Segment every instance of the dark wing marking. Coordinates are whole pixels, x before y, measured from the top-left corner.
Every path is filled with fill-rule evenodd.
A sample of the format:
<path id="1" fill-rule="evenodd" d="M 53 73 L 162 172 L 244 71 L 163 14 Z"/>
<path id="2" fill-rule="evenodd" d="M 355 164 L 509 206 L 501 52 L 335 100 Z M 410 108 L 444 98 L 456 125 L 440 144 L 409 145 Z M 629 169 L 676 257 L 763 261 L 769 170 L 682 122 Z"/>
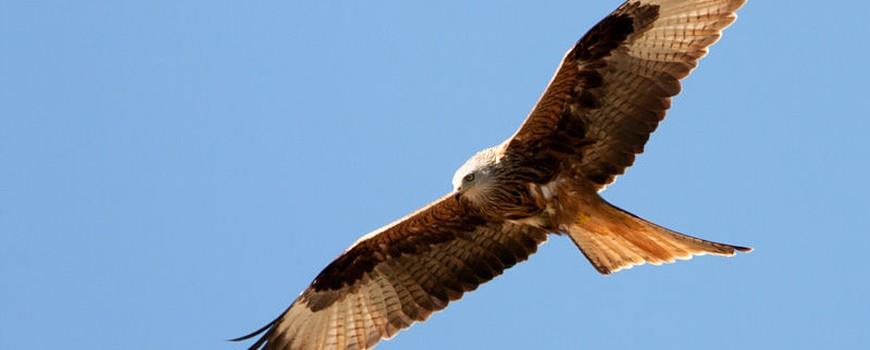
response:
<path id="1" fill-rule="evenodd" d="M 507 145 L 507 155 L 527 158 L 552 157 L 558 154 L 580 170 L 599 191 L 612 182 L 630 166 L 670 106 L 670 98 L 680 92 L 679 80 L 687 76 L 707 52 L 708 47 L 718 40 L 722 30 L 735 20 L 735 12 L 746 0 L 632 0 L 625 3 L 585 34 L 567 54 L 545 92 L 524 123 Z"/>
<path id="2" fill-rule="evenodd" d="M 454 196 L 448 196 L 415 213 L 363 238 L 326 267 L 309 286 L 280 317 L 259 331 L 237 340 L 243 340 L 266 332 L 250 349 L 366 349 L 416 322 L 426 320 L 433 312 L 445 308 L 449 302 L 458 299 L 465 293 L 490 280 L 536 251 L 538 245 L 546 240 L 546 232 L 532 227 L 501 221 L 488 221 L 464 200 Z"/>

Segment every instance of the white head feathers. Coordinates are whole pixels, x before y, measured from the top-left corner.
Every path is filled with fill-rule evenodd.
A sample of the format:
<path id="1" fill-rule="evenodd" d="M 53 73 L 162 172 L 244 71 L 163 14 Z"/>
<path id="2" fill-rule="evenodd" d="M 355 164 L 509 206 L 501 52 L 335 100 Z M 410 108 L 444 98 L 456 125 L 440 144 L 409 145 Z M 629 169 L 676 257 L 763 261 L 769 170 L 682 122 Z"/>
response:
<path id="1" fill-rule="evenodd" d="M 470 182 L 479 182 L 487 177 L 489 168 L 497 162 L 499 146 L 485 149 L 477 153 L 467 160 L 454 174 L 452 182 L 454 190 L 459 190 L 465 186 Z"/>

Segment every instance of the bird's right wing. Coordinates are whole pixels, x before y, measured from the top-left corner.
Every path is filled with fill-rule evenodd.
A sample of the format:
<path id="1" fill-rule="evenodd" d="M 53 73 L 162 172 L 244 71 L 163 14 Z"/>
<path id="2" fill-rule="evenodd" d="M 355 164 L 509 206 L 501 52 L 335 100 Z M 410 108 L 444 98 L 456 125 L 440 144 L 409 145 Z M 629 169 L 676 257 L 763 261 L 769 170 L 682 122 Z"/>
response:
<path id="1" fill-rule="evenodd" d="M 445 308 L 449 302 L 460 298 L 464 293 L 493 278 L 536 251 L 538 245 L 546 240 L 546 232 L 533 227 L 501 221 L 492 221 L 479 214 L 464 198 L 450 195 L 395 223 L 365 236 L 326 267 L 281 316 L 255 333 L 235 340 L 244 340 L 265 332 L 251 348 L 292 350 L 315 349 L 366 349 L 416 322 L 425 320 L 435 311 Z"/>

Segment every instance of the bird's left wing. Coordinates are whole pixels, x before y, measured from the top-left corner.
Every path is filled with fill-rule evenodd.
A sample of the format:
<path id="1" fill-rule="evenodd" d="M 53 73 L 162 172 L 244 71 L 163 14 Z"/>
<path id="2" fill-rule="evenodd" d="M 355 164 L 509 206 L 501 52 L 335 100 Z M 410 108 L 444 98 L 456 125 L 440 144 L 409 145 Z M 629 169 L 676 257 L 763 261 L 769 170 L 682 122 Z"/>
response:
<path id="1" fill-rule="evenodd" d="M 735 12 L 746 0 L 628 0 L 586 33 L 567 54 L 545 92 L 526 120 L 507 145 L 508 154 L 531 160 L 549 154 L 559 154 L 579 170 L 596 189 L 601 190 L 630 166 L 670 106 L 671 98 L 681 90 L 679 80 L 686 77 L 708 51 L 709 46 L 720 38 L 722 30 L 736 20 Z"/>
<path id="2" fill-rule="evenodd" d="M 533 227 L 486 219 L 461 197 L 447 196 L 399 221 L 363 237 L 326 267 L 281 316 L 257 332 L 236 340 L 244 340 L 265 332 L 250 349 L 366 349 L 416 322 L 425 320 L 435 311 L 445 308 L 450 301 L 458 299 L 466 292 L 473 290 L 536 251 L 538 245 L 546 240 L 546 232 Z"/>

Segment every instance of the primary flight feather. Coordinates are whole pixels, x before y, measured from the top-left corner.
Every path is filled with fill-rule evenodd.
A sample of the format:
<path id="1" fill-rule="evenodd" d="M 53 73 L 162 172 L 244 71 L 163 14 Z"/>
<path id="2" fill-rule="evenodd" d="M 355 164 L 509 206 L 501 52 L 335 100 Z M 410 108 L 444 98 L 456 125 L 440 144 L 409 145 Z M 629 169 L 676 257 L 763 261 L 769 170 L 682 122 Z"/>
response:
<path id="1" fill-rule="evenodd" d="M 549 234 L 567 234 L 600 273 L 607 274 L 642 263 L 661 264 L 705 254 L 732 255 L 747 248 L 708 241 L 665 229 L 605 202 L 598 194 L 629 167 L 670 106 L 670 98 L 681 90 L 679 80 L 687 76 L 727 26 L 735 20 L 735 12 L 746 0 L 629 0 L 593 27 L 567 53 L 543 95 L 517 132 L 502 144 L 478 152 L 456 172 L 453 181 L 454 191 L 416 212 L 363 237 L 327 266 L 281 316 L 257 331 L 236 341 L 263 334 L 249 349 L 284 350 L 367 349 L 416 322 L 421 321 L 531 255 Z"/>

